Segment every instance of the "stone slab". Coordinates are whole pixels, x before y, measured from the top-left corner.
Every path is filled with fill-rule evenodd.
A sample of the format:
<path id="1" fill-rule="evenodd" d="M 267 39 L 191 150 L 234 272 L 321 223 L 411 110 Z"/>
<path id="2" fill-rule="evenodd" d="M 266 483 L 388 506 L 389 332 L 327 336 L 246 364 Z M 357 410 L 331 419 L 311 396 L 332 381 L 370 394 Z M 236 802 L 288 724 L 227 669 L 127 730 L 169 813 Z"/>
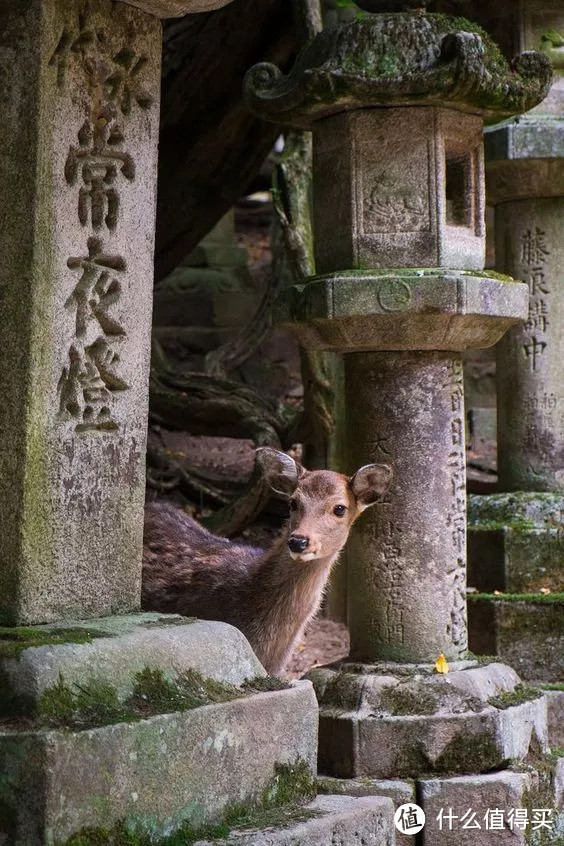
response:
<path id="1" fill-rule="evenodd" d="M 0 780 L 0 843 L 15 846 L 44 846 L 45 842 L 63 841 L 84 827 L 108 829 L 121 820 L 159 836 L 169 833 L 187 819 L 196 825 L 219 818 L 227 805 L 258 797 L 275 776 L 275 766 L 305 761 L 313 776 L 316 769 L 317 705 L 310 683 L 300 682 L 289 690 L 258 694 L 244 699 L 154 717 L 134 723 L 121 723 L 78 732 L 65 730 L 31 732 L 0 730 L 0 772 L 10 772 L 10 780 Z"/>
<path id="2" fill-rule="evenodd" d="M 94 0 L 86 6 L 81 0 L 14 0 L 0 10 L 0 75 L 3 80 L 0 121 L 6 130 L 0 140 L 0 184 L 3 196 L 12 198 L 2 209 L 0 227 L 2 340 L 0 346 L 0 392 L 5 399 L 0 408 L 0 472 L 4 493 L 0 502 L 0 621 L 16 625 L 123 612 L 139 608 L 147 419 L 162 34 L 159 21 L 126 4 Z"/>
<path id="3" fill-rule="evenodd" d="M 484 772 L 526 757 L 530 747 L 548 750 L 546 698 L 519 692 L 517 675 L 511 668 L 495 663 L 479 667 L 457 670 L 441 675 L 415 670 L 384 674 L 362 672 L 362 666 L 340 673 L 332 669 L 313 670 L 308 676 L 313 680 L 320 705 L 319 769 L 321 773 L 342 778 L 415 778 L 426 773 L 461 773 Z"/>
<path id="4" fill-rule="evenodd" d="M 416 801 L 415 782 L 390 779 L 374 779 L 370 778 L 356 779 L 340 779 L 321 775 L 317 780 L 318 792 L 322 794 L 356 796 L 354 797 L 377 796 L 391 797 L 395 809 L 404 804 Z M 410 835 L 405 835 L 396 830 L 396 846 L 409 846 L 414 843 Z"/>
<path id="5" fill-rule="evenodd" d="M 178 674 L 190 669 L 197 670 L 205 677 L 239 686 L 247 678 L 264 676 L 265 672 L 244 636 L 234 627 L 221 622 L 188 620 L 179 616 L 145 613 L 74 623 L 73 627 L 106 636 L 96 636 L 88 643 L 64 643 L 27 647 L 11 657 L 2 656 L 0 643 L 0 713 L 33 713 L 42 694 L 62 677 L 68 686 L 99 681 L 115 686 L 120 701 L 132 694 L 136 674 L 147 667 L 161 670 L 167 678 L 174 679 Z M 59 626 L 40 626 L 33 630 L 40 635 L 65 631 Z"/>
<path id="6" fill-rule="evenodd" d="M 526 594 L 510 599 L 499 598 L 489 595 L 469 594 L 468 610 L 469 630 L 469 649 L 477 655 L 495 655 L 512 666 L 523 679 L 535 682 L 564 682 L 564 594 L 553 595 L 550 602 L 545 601 L 546 597 L 531 595 L 529 599 Z"/>
<path id="7" fill-rule="evenodd" d="M 142 10 L 152 15 L 161 18 L 169 18 L 182 17 L 187 14 L 191 14 L 205 12 L 209 12 L 229 4 L 233 0 L 119 0 Z"/>
<path id="8" fill-rule="evenodd" d="M 509 327 L 526 318 L 528 311 L 528 287 L 512 280 L 501 281 L 484 274 L 438 268 L 427 270 L 414 268 L 403 271 L 350 271 L 311 278 L 307 283 L 290 289 L 278 306 L 277 320 L 288 330 L 295 334 L 305 347 L 317 349 L 332 349 L 344 352 L 387 350 L 461 350 L 487 347 L 495 344 Z"/>
<path id="9" fill-rule="evenodd" d="M 213 842 L 230 846 L 326 846 L 330 844 L 346 846 L 394 846 L 393 804 L 389 798 L 372 796 L 368 797 L 358 797 L 338 795 L 325 795 L 318 797 L 304 808 L 304 812 L 313 814 L 310 820 L 288 825 L 280 829 L 268 828 L 263 830 L 235 831 L 226 839 Z M 197 841 L 196 846 L 211 846 L 212 841 Z"/>
<path id="10" fill-rule="evenodd" d="M 554 748 L 564 748 L 564 686 L 562 690 L 555 690 L 545 689 L 544 691 L 547 701 L 548 738 L 550 746 Z"/>
<path id="11" fill-rule="evenodd" d="M 512 808 L 528 808 L 528 794 L 538 778 L 537 773 L 501 771 L 477 776 L 465 776 L 443 779 L 424 779 L 419 782 L 420 800 L 426 816 L 426 823 L 422 833 L 422 846 L 450 846 L 454 843 L 464 846 L 488 846 L 493 842 L 510 846 L 525 846 L 529 841 L 530 831 L 517 828 L 511 830 L 506 814 Z M 485 820 L 487 811 L 497 809 L 503 812 L 503 829 L 485 829 L 492 819 L 491 815 Z M 445 816 L 451 810 L 453 817 L 452 821 L 446 821 Z M 442 831 L 439 817 L 442 808 Z"/>

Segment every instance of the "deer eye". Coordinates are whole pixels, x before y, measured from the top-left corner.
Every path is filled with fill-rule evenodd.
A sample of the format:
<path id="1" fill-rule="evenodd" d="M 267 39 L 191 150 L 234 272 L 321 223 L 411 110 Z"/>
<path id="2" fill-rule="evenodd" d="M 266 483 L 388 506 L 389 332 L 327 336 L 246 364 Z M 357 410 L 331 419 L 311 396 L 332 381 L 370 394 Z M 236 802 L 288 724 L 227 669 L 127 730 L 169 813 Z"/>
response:
<path id="1" fill-rule="evenodd" d="M 290 499 L 290 510 L 292 511 L 296 511 L 298 507 L 297 501 L 294 499 Z"/>
<path id="2" fill-rule="evenodd" d="M 334 507 L 333 512 L 337 517 L 342 517 L 345 515 L 346 511 L 346 506 L 339 504 Z"/>

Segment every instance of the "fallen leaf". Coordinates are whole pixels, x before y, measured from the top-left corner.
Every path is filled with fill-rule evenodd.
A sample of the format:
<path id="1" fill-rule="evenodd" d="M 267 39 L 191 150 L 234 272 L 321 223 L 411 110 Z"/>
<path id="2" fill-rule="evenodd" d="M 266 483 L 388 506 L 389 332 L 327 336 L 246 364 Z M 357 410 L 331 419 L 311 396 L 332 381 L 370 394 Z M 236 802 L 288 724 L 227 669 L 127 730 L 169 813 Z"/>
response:
<path id="1" fill-rule="evenodd" d="M 541 587 L 543 588 L 540 588 L 540 593 L 543 594 L 549 594 L 551 593 L 551 589 L 545 587 Z"/>
<path id="2" fill-rule="evenodd" d="M 434 666 L 435 672 L 442 674 L 447 674 L 449 671 L 449 666 L 445 657 L 444 654 L 441 653 L 435 662 Z"/>

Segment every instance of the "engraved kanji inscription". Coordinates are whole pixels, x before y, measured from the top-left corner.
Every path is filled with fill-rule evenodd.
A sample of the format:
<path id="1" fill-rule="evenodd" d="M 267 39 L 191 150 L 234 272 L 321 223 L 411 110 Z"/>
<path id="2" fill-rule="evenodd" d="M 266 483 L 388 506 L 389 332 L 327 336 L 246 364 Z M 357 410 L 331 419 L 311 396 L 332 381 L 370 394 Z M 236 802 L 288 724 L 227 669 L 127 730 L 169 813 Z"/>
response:
<path id="1" fill-rule="evenodd" d="M 71 146 L 65 165 L 65 177 L 68 184 L 74 186 L 80 177 L 81 184 L 78 199 L 78 216 L 82 225 L 86 226 L 90 223 L 95 232 L 106 226 L 110 231 L 115 229 L 118 221 L 119 203 L 119 195 L 116 184 L 119 173 L 130 182 L 135 178 L 135 166 L 132 156 L 120 149 L 124 140 L 123 131 L 114 118 L 111 108 L 106 107 L 94 120 L 88 118 L 82 125 L 78 133 L 78 146 Z"/>
<path id="2" fill-rule="evenodd" d="M 105 78 L 105 86 L 109 100 L 116 102 L 124 115 L 129 115 L 134 102 L 145 110 L 153 105 L 154 99 L 143 86 L 142 79 L 142 73 L 148 62 L 147 56 L 138 55 L 131 48 L 124 48 L 112 57 L 116 68 Z"/>

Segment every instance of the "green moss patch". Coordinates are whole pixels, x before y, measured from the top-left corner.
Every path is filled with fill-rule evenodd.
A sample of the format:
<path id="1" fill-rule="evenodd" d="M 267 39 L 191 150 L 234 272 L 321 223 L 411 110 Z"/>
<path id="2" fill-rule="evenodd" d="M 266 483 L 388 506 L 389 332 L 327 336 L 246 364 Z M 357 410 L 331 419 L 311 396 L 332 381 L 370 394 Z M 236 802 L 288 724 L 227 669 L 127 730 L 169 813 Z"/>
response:
<path id="1" fill-rule="evenodd" d="M 90 643 L 94 638 L 109 637 L 108 633 L 91 629 L 79 627 L 73 628 L 57 628 L 49 629 L 30 627 L 0 627 L 0 659 L 5 658 L 16 657 L 24 650 L 28 648 L 49 645 L 49 646 L 70 643 L 77 644 Z"/>
<path id="2" fill-rule="evenodd" d="M 381 697 L 382 703 L 392 716 L 417 715 L 428 715 L 433 714 L 439 709 L 439 702 L 437 697 L 430 691 L 426 691 L 420 688 L 416 691 L 404 687 L 401 685 L 383 688 L 381 692 Z"/>
<path id="3" fill-rule="evenodd" d="M 543 695 L 541 690 L 535 687 L 522 683 L 518 683 L 512 691 L 505 691 L 488 699 L 488 703 L 494 707 L 502 710 L 537 699 Z"/>
<path id="4" fill-rule="evenodd" d="M 286 689 L 290 685 L 271 677 L 248 679 L 240 687 L 204 677 L 197 671 L 190 669 L 171 680 L 159 669 L 146 668 L 136 674 L 132 695 L 124 701 L 120 701 L 115 687 L 102 680 L 94 679 L 84 684 L 68 684 L 61 675 L 56 683 L 45 690 L 39 700 L 34 717 L 24 721 L 27 727 L 32 729 L 57 728 L 67 728 L 78 730 L 123 722 L 132 722 L 161 714 L 184 711 L 208 705 L 227 702 L 258 693 Z"/>
<path id="5" fill-rule="evenodd" d="M 276 764 L 274 777 L 260 795 L 252 798 L 246 802 L 229 805 L 216 823 L 195 826 L 190 822 L 183 823 L 174 833 L 160 839 L 143 831 L 143 825 L 133 820 L 119 822 L 111 829 L 84 829 L 56 846 L 191 846 L 199 840 L 220 840 L 226 838 L 233 829 L 259 829 L 267 827 L 281 827 L 311 819 L 317 813 L 303 807 L 302 803 L 313 798 L 316 792 L 316 782 L 306 762 L 298 759 L 294 765 Z"/>
<path id="6" fill-rule="evenodd" d="M 522 594 L 500 593 L 493 594 L 487 593 L 469 593 L 467 596 L 468 600 L 474 602 L 478 601 L 511 602 L 523 602 L 537 604 L 564 604 L 564 592 L 546 594 L 540 593 L 526 593 Z"/>

